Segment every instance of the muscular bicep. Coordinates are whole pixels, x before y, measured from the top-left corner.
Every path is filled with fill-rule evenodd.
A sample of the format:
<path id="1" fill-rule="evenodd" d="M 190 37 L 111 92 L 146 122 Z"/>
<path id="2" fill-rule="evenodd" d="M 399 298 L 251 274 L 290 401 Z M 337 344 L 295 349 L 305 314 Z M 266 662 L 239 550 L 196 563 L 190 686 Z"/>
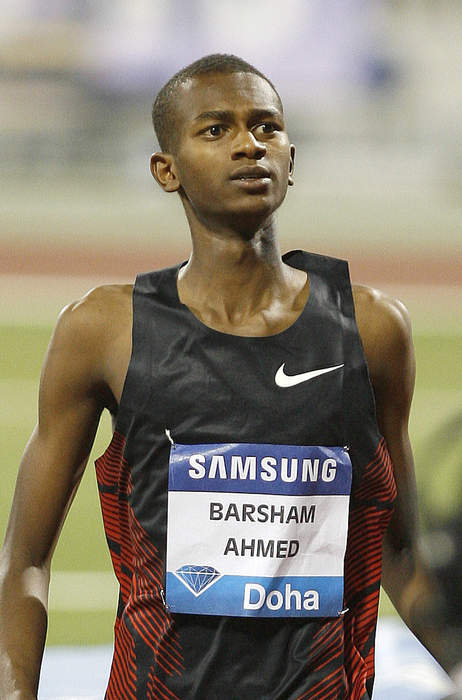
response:
<path id="1" fill-rule="evenodd" d="M 60 319 L 49 347 L 41 378 L 39 397 L 39 414 L 38 423 L 26 447 L 20 466 L 5 542 L 5 549 L 18 566 L 30 565 L 41 566 L 49 557 L 74 490 L 80 479 L 91 448 L 104 402 L 101 398 L 102 390 L 98 385 L 98 348 L 94 341 L 85 331 L 85 314 L 70 307 Z"/>
<path id="2" fill-rule="evenodd" d="M 408 423 L 415 382 L 415 362 L 410 323 L 407 313 L 403 305 L 395 300 L 381 303 L 385 306 L 381 316 L 381 323 L 377 321 L 379 327 L 375 330 L 372 349 L 370 347 L 368 360 L 375 397 L 378 422 L 381 429 L 389 434 L 392 439 L 396 436 L 407 434 Z"/>
<path id="3" fill-rule="evenodd" d="M 358 323 L 368 363 L 376 404 L 377 417 L 379 428 L 386 440 L 392 461 L 397 489 L 397 496 L 393 515 L 388 529 L 384 548 L 385 552 L 402 552 L 406 549 L 412 550 L 415 546 L 417 519 L 417 504 L 414 465 L 408 430 L 408 424 L 415 379 L 415 364 L 410 322 L 405 307 L 398 301 L 380 293 L 362 289 L 355 295 Z"/>

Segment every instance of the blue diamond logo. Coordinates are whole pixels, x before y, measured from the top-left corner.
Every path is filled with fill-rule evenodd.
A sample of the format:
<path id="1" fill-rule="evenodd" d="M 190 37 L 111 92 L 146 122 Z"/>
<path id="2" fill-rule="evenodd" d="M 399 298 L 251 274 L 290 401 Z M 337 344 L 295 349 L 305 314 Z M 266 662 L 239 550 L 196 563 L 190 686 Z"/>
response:
<path id="1" fill-rule="evenodd" d="M 210 566 L 196 565 L 185 565 L 176 570 L 175 574 L 190 591 L 197 597 L 200 595 L 217 581 L 222 575 L 214 568 Z"/>

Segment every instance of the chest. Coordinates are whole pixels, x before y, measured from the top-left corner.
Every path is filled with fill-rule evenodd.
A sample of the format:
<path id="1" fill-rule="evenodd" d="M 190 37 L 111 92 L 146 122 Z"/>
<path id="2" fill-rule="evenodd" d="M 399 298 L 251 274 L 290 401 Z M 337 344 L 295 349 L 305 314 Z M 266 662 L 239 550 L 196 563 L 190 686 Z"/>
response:
<path id="1" fill-rule="evenodd" d="M 132 397 L 133 405 L 158 434 L 168 428 L 179 443 L 240 440 L 283 443 L 290 441 L 300 444 L 342 444 L 342 422 L 345 361 L 342 328 L 336 319 L 314 318 L 310 324 L 287 337 L 283 334 L 272 338 L 239 338 L 174 324 L 156 336 L 152 346 L 147 346 L 144 353 L 136 352 L 130 364 L 130 384 L 137 389 Z"/>

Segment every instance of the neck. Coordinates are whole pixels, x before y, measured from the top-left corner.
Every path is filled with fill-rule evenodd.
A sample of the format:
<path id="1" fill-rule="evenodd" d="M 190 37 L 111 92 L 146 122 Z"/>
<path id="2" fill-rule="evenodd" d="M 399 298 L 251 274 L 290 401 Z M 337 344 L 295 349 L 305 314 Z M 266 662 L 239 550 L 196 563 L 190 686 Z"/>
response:
<path id="1" fill-rule="evenodd" d="M 185 304 L 195 307 L 213 306 L 227 316 L 232 316 L 235 309 L 241 314 L 249 313 L 268 301 L 268 296 L 284 292 L 287 285 L 287 268 L 282 262 L 273 219 L 270 222 L 249 238 L 240 236 L 234 232 L 224 232 L 216 233 L 197 226 L 192 231 L 192 253 L 187 264 L 180 272 L 178 285 L 180 297 Z"/>

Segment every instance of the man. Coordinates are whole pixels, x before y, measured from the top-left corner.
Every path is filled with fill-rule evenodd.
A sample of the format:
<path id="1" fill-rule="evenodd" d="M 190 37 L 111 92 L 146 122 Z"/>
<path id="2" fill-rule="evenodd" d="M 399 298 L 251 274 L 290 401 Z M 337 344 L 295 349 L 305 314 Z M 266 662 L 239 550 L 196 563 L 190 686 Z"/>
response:
<path id="1" fill-rule="evenodd" d="M 136 285 L 101 287 L 63 310 L 48 351 L 41 382 L 39 421 L 23 457 L 2 556 L 1 698 L 35 698 L 44 643 L 50 558 L 62 523 L 77 488 L 91 448 L 101 412 L 107 407 L 115 419 L 114 437 L 97 470 L 106 533 L 121 591 L 115 631 L 114 658 L 106 698 L 364 699 L 371 698 L 382 537 L 384 533 L 383 584 L 404 618 L 409 621 L 418 594 L 429 594 L 417 561 L 415 481 L 407 425 L 414 380 L 414 363 L 409 321 L 402 303 L 363 287 L 350 288 L 345 262 L 297 252 L 280 258 L 274 216 L 293 180 L 295 150 L 288 140 L 280 98 L 271 82 L 252 66 L 233 56 L 213 54 L 182 70 L 159 92 L 152 115 L 162 151 L 151 156 L 151 172 L 164 191 L 179 193 L 191 229 L 192 252 L 187 264 L 138 277 Z"/>

